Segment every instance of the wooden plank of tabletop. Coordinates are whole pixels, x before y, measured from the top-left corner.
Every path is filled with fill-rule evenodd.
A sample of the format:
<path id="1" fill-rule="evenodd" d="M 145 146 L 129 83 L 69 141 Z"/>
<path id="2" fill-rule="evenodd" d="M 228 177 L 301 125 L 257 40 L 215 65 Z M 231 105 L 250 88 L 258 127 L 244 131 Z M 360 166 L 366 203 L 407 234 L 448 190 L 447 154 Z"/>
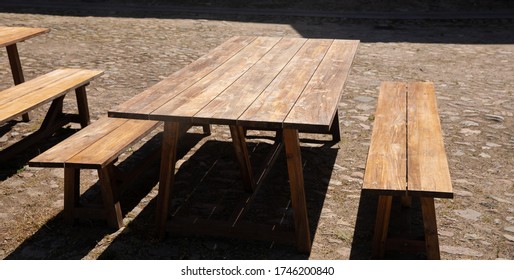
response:
<path id="1" fill-rule="evenodd" d="M 0 47 L 8 46 L 14 44 L 18 42 L 23 41 L 41 34 L 46 33 L 51 30 L 47 28 L 40 28 L 18 27 L 0 27 Z"/>
<path id="2" fill-rule="evenodd" d="M 184 91 L 179 95 L 151 113 L 150 119 L 168 121 L 185 121 L 192 122 L 192 117 L 196 114 L 212 100 L 225 90 L 246 72 L 277 44 L 280 38 L 276 37 L 259 37 L 242 50 L 216 69 L 199 81 Z"/>
<path id="3" fill-rule="evenodd" d="M 447 159 L 444 146 L 437 106 L 434 87 L 432 83 L 426 82 L 417 82 L 408 85 L 408 98 L 407 102 L 408 106 L 408 192 L 413 194 L 417 191 L 421 191 L 436 190 L 430 194 L 436 197 L 453 197 L 452 188 Z"/>
<path id="4" fill-rule="evenodd" d="M 225 62 L 239 52 L 250 43 L 256 39 L 256 37 L 233 37 L 190 64 L 151 87 L 109 111 L 109 116 L 118 117 L 148 119 L 149 114 L 185 90 L 216 69 Z"/>
<path id="5" fill-rule="evenodd" d="M 296 54 L 273 81 L 239 118 L 237 122 L 240 125 L 250 127 L 270 129 L 277 129 L 282 128 L 282 124 L 284 120 L 322 60 L 333 40 L 319 39 L 309 39 Z"/>
<path id="6" fill-rule="evenodd" d="M 197 114 L 194 117 L 193 122 L 200 123 L 207 120 L 211 123 L 224 124 L 231 125 L 235 124 L 237 119 L 274 79 L 302 46 L 307 39 L 295 38 L 283 38 L 265 55 L 251 68 L 223 92 L 213 100 Z"/>
<path id="7" fill-rule="evenodd" d="M 287 127 L 300 129 L 308 127 L 315 127 L 328 131 L 336 113 L 338 104 L 358 46 L 359 41 L 353 40 L 335 40 L 300 97 L 295 104 L 289 113 L 284 123 L 284 127 Z"/>
<path id="8" fill-rule="evenodd" d="M 363 189 L 377 190 L 384 194 L 392 194 L 391 191 L 406 191 L 406 173 L 407 175 L 406 164 L 406 83 L 382 82 L 380 89 L 370 147 L 367 160 L 363 185 Z"/>

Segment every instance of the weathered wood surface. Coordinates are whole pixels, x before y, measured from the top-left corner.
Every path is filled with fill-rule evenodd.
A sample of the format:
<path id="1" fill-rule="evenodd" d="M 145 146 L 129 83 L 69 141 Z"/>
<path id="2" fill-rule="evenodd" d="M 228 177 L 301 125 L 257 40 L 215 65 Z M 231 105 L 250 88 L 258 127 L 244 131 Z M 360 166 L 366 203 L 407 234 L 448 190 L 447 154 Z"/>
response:
<path id="1" fill-rule="evenodd" d="M 92 123 L 92 124 L 64 140 L 57 145 L 44 152 L 33 159 L 29 163 L 30 166 L 46 167 L 63 167 L 86 168 L 103 168 L 117 157 L 128 147 L 146 135 L 160 123 L 156 121 L 133 120 L 104 117 Z"/>
<path id="2" fill-rule="evenodd" d="M 363 188 L 391 195 L 418 195 L 447 198 L 453 197 L 452 187 L 442 134 L 433 84 L 426 82 L 406 83 L 384 82 L 381 86 L 366 167 Z"/>
<path id="3" fill-rule="evenodd" d="M 87 84 L 93 79 L 101 75 L 104 71 L 96 70 L 74 69 L 58 69 L 51 72 L 0 92 L 0 124 L 4 123 L 45 103 L 64 95 L 70 90 L 75 89 Z"/>
<path id="4" fill-rule="evenodd" d="M 41 34 L 46 33 L 51 30 L 47 28 L 41 28 L 19 27 L 10 27 L 0 26 L 0 47 L 8 46 L 23 41 Z"/>
<path id="5" fill-rule="evenodd" d="M 337 105 L 357 49 L 358 41 L 346 40 L 261 37 L 234 37 L 198 60 L 145 91 L 110 111 L 108 116 L 192 123 L 223 124 L 270 129 L 279 129 L 286 126 L 291 128 L 329 131 L 337 109 Z"/>

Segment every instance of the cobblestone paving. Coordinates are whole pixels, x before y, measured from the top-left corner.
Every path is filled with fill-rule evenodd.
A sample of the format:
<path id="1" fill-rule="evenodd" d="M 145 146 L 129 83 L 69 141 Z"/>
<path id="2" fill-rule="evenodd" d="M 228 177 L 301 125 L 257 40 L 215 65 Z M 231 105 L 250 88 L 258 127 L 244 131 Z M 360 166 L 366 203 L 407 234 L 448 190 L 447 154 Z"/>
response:
<path id="1" fill-rule="evenodd" d="M 89 104 L 93 121 L 104 115 L 109 108 L 126 100 L 186 65 L 234 35 L 299 36 L 360 39 L 361 43 L 339 107 L 342 137 L 340 144 L 320 145 L 318 141 L 304 142 L 302 150 L 307 175 L 308 202 L 314 239 L 312 252 L 309 256 L 296 253 L 294 247 L 263 242 L 193 237 L 169 237 L 160 243 L 152 238 L 156 170 L 149 168 L 147 176 L 154 179 L 143 196 L 126 209 L 125 227 L 115 232 L 109 231 L 102 222 L 83 222 L 75 226 L 66 226 L 61 219 L 63 200 L 63 170 L 30 168 L 25 165 L 35 150 L 19 157 L 17 163 L 0 169 L 0 257 L 11 259 L 92 259 L 101 258 L 134 259 L 172 258 L 183 259 L 367 259 L 369 255 L 374 208 L 373 199 L 360 194 L 380 80 L 427 80 L 435 83 L 455 196 L 453 200 L 435 200 L 442 259 L 514 259 L 514 92 L 514 23 L 510 21 L 367 21 L 298 17 L 290 18 L 239 16 L 222 18 L 213 16 L 199 17 L 142 18 L 85 16 L 81 17 L 1 13 L 0 25 L 48 27 L 51 32 L 18 45 L 27 80 L 59 67 L 79 67 L 105 70 L 105 74 L 88 87 Z M 232 161 L 228 129 L 216 126 L 212 135 L 203 139 L 181 160 L 177 188 L 188 185 L 212 160 L 213 154 L 218 154 L 217 176 L 213 175 L 213 184 L 238 187 L 237 170 Z M 34 111 L 31 123 L 19 123 L 10 129 L 1 128 L 0 147 L 4 148 L 33 131 L 42 120 L 45 108 Z M 12 83 L 5 51 L 0 54 L 0 88 L 8 88 Z M 284 180 L 285 170 L 279 161 L 276 171 L 268 181 L 275 185 Z M 91 186 L 97 180 L 94 172 L 84 171 L 83 189 Z M 278 216 L 290 221 L 291 211 L 287 207 L 277 209 Z M 423 258 L 423 255 L 392 255 L 388 258 Z M 66 98 L 66 108 L 73 108 L 74 99 Z M 283 186 L 287 195 L 287 181 Z M 58 135 L 48 142 L 57 141 Z M 323 140 L 323 136 L 311 136 Z"/>

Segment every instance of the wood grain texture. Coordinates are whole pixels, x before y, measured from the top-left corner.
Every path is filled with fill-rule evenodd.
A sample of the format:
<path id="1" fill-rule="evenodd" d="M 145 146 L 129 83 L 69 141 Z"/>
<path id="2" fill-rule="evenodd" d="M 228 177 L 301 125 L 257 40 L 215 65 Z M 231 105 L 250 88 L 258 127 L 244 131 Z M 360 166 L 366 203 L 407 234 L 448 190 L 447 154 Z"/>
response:
<path id="1" fill-rule="evenodd" d="M 91 168 L 96 167 L 103 168 L 113 161 L 123 152 L 129 147 L 155 129 L 159 122 L 144 120 L 127 120 L 122 124 L 103 136 L 93 143 L 70 158 L 65 161 L 65 166 L 69 166 L 85 168 Z M 84 135 L 85 134 L 92 130 L 84 130 Z"/>
<path id="2" fill-rule="evenodd" d="M 407 180 L 406 176 L 407 172 L 406 132 L 406 84 L 400 83 L 385 82 L 381 84 L 371 141 L 367 159 L 364 180 L 363 189 L 398 192 L 406 192 Z"/>
<path id="3" fill-rule="evenodd" d="M 172 74 L 170 76 L 113 109 L 109 110 L 109 116 L 114 117 L 129 118 L 148 119 L 148 115 L 196 83 L 238 53 L 245 47 L 256 39 L 256 37 L 233 37 L 221 45 L 187 66 Z"/>
<path id="4" fill-rule="evenodd" d="M 19 27 L 10 27 L 0 26 L 0 47 L 8 46 L 28 39 L 36 36 L 42 34 L 46 33 L 51 30 L 47 28 L 41 28 Z"/>
<path id="5" fill-rule="evenodd" d="M 283 132 L 284 142 L 286 153 L 288 172 L 291 194 L 291 203 L 293 208 L 294 214 L 296 241 L 298 251 L 307 253 L 311 251 L 311 241 L 309 224 L 305 194 L 305 190 L 302 164 L 300 147 L 299 143 L 298 130 L 285 128 Z"/>
<path id="6" fill-rule="evenodd" d="M 280 39 L 278 38 L 259 37 L 246 46 L 243 50 L 235 55 L 215 70 L 187 89 L 178 96 L 166 103 L 151 114 L 150 119 L 169 121 L 181 120 L 182 122 L 193 121 L 192 117 L 235 82 L 277 44 Z"/>
<path id="7" fill-rule="evenodd" d="M 67 138 L 61 142 L 29 161 L 29 166 L 42 167 L 64 167 L 65 162 L 84 149 L 88 147 L 127 121 L 127 119 L 118 119 L 103 117 L 91 124 L 87 127 Z"/>
<path id="8" fill-rule="evenodd" d="M 329 130 L 331 124 L 338 106 L 341 95 L 355 55 L 357 50 L 358 41 L 352 40 L 335 40 L 329 48 L 322 61 L 288 115 L 284 122 L 284 127 L 288 127 L 301 129 L 305 127 L 319 127 L 320 129 Z"/>
<path id="9" fill-rule="evenodd" d="M 432 83 L 427 83 L 417 82 L 408 85 L 408 183 L 408 193 L 423 192 L 431 192 L 434 197 L 453 197 L 453 194 L 447 159 L 446 155 L 437 107 L 434 87 Z"/>
<path id="10" fill-rule="evenodd" d="M 282 128 L 284 120 L 294 105 L 312 76 L 321 62 L 333 40 L 308 40 L 273 81 L 264 91 L 248 108 L 239 118 L 237 123 L 244 126 L 262 128 L 277 129 Z"/>
<path id="11" fill-rule="evenodd" d="M 193 117 L 195 122 L 207 121 L 212 123 L 223 124 L 235 124 L 237 120 L 244 112 L 269 85 L 304 44 L 306 39 L 283 38 L 265 55 L 257 62 L 245 73 L 197 114 Z"/>
<path id="12" fill-rule="evenodd" d="M 93 79 L 101 75 L 104 71 L 95 70 L 73 69 L 59 69 L 34 79 L 23 83 L 0 92 L 0 123 L 4 123 L 12 118 L 28 111 L 60 96 L 65 95 L 68 91 L 82 86 L 88 83 Z"/>

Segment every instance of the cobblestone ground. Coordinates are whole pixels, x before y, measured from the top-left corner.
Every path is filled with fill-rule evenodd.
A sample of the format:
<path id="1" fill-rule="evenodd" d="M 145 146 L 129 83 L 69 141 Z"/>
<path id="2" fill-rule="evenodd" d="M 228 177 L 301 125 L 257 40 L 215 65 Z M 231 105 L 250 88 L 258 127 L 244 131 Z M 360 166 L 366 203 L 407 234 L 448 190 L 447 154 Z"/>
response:
<path id="1" fill-rule="evenodd" d="M 146 18 L 42 15 L 0 13 L 0 25 L 48 27 L 52 32 L 18 44 L 26 79 L 30 79 L 59 67 L 79 67 L 105 70 L 105 74 L 88 87 L 89 104 L 93 121 L 104 115 L 108 109 L 128 99 L 179 69 L 234 35 L 253 35 L 360 39 L 361 43 L 339 107 L 343 141 L 328 144 L 324 136 L 304 136 L 318 141 L 305 141 L 302 146 L 313 241 L 312 254 L 298 254 L 292 246 L 208 237 L 168 237 L 162 241 L 153 240 L 152 230 L 155 205 L 157 164 L 152 165 L 141 179 L 132 184 L 124 197 L 125 227 L 113 233 L 100 221 L 84 221 L 74 226 L 65 225 L 61 217 L 63 202 L 63 170 L 30 168 L 26 164 L 29 158 L 73 131 L 77 126 L 72 126 L 0 169 L 0 257 L 8 259 L 89 259 L 105 258 L 126 259 L 365 259 L 369 258 L 375 198 L 362 196 L 361 187 L 380 80 L 427 80 L 435 83 L 445 142 L 455 194 L 452 200 L 435 200 L 442 259 L 514 259 L 514 93 L 514 23 L 510 21 L 367 21 L 301 17 L 259 17 L 253 16 L 215 17 L 178 16 L 166 18 Z M 228 196 L 240 186 L 237 168 L 233 163 L 228 128 L 215 126 L 212 135 L 202 139 L 179 162 L 176 189 L 186 189 L 197 183 L 199 187 L 212 186 L 204 192 Z M 291 223 L 291 210 L 279 198 L 287 198 L 286 168 L 280 158 L 253 213 L 252 218 Z M 46 107 L 32 113 L 33 121 L 0 128 L 0 147 L 5 148 L 34 130 L 42 120 Z M 7 88 L 12 84 L 6 53 L 0 53 L 0 88 Z M 84 170 L 82 188 L 86 189 L 97 181 L 95 173 Z M 422 254 L 407 255 L 391 254 L 387 258 L 424 258 Z M 251 143 L 256 156 L 268 146 Z M 66 97 L 66 108 L 73 109 L 74 99 Z M 413 233 L 419 222 L 419 216 L 413 215 Z M 134 148 L 121 157 L 130 156 Z M 208 179 L 198 182 L 206 174 Z M 269 217 L 269 211 L 278 217 Z"/>

